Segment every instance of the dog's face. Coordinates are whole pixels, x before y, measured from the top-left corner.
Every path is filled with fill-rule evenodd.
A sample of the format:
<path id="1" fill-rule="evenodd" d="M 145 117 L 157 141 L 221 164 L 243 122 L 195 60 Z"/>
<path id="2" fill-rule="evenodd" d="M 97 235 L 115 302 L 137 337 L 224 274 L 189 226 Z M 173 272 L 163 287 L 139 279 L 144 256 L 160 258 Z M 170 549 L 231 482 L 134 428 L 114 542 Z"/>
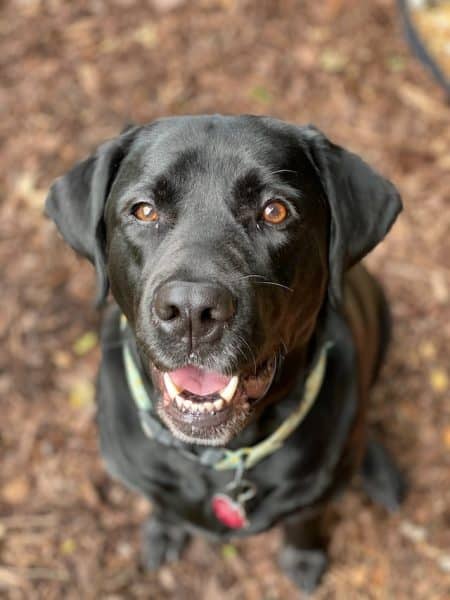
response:
<path id="1" fill-rule="evenodd" d="M 266 118 L 209 116 L 166 119 L 127 132 L 99 150 L 96 156 L 79 165 L 52 189 L 47 209 L 71 244 L 95 263 L 104 290 L 108 280 L 113 294 L 134 331 L 143 366 L 158 391 L 154 408 L 173 434 L 185 442 L 215 445 L 226 445 L 264 406 L 276 371 L 284 354 L 306 347 L 329 291 L 337 303 L 343 270 L 364 255 L 386 232 L 399 209 L 398 197 L 390 184 L 371 171 L 360 159 L 332 145 L 313 128 L 302 129 Z"/>
<path id="2" fill-rule="evenodd" d="M 224 444 L 245 425 L 255 405 L 261 400 L 271 382 L 280 354 L 306 342 L 310 335 L 327 286 L 328 209 L 319 179 L 292 133 L 275 130 L 258 120 L 207 119 L 179 119 L 159 123 L 139 133 L 123 161 L 105 208 L 107 269 L 112 292 L 134 329 L 144 365 L 160 392 L 157 413 L 172 431 L 185 441 Z"/>

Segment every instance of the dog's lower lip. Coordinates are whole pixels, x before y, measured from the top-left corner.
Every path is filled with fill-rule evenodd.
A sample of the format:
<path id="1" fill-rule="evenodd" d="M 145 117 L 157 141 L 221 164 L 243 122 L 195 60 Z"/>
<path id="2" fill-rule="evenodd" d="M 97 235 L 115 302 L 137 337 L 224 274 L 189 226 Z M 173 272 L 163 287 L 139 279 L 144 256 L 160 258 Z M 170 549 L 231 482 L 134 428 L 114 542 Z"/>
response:
<path id="1" fill-rule="evenodd" d="M 181 410 L 178 406 L 176 402 L 170 402 L 165 408 L 166 412 L 170 415 L 173 420 L 181 424 L 187 424 L 195 426 L 198 428 L 205 428 L 218 425 L 227 422 L 233 410 L 233 406 L 226 406 L 218 411 L 208 411 L 203 413 L 188 409 L 186 410 Z"/>

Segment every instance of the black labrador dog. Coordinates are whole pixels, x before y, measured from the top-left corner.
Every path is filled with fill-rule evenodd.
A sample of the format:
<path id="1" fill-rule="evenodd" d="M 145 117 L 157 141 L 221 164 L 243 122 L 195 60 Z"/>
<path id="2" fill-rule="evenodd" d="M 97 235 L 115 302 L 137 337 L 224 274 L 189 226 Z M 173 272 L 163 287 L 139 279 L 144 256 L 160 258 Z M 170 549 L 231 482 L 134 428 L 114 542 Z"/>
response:
<path id="1" fill-rule="evenodd" d="M 202 532 L 219 539 L 256 534 L 282 521 L 286 537 L 279 563 L 302 589 L 313 590 L 327 566 L 322 523 L 325 507 L 359 470 L 369 496 L 392 510 L 401 502 L 404 486 L 399 472 L 383 447 L 368 434 L 365 416 L 369 390 L 377 375 L 389 339 L 389 311 L 380 287 L 358 261 L 384 238 L 402 207 L 397 190 L 355 155 L 334 144 L 313 126 L 298 127 L 272 118 L 218 115 L 165 118 L 144 126 L 128 128 L 53 184 L 45 208 L 69 244 L 96 266 L 99 302 L 103 303 L 110 287 L 114 301 L 105 313 L 102 338 L 103 357 L 98 382 L 98 416 L 102 453 L 111 474 L 152 500 L 153 514 L 144 529 L 144 558 L 150 569 L 177 558 L 192 532 Z"/>

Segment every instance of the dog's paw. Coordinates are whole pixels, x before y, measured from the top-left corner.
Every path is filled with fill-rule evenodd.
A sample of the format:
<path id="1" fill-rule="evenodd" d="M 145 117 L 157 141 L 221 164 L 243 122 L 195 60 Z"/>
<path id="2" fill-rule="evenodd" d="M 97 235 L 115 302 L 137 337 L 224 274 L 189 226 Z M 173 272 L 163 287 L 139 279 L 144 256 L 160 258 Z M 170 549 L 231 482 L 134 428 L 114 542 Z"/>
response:
<path id="1" fill-rule="evenodd" d="M 363 488 L 372 501 L 381 505 L 392 512 L 399 508 L 405 497 L 407 488 L 405 479 L 396 465 L 393 459 L 388 452 L 380 443 L 373 439 L 369 439 L 365 455 L 362 466 L 362 476 Z"/>
<path id="2" fill-rule="evenodd" d="M 319 584 L 322 577 L 327 568 L 328 560 L 326 553 L 322 550 L 318 549 L 298 549 L 291 546 L 287 546 L 280 551 L 279 562 L 280 566 L 289 578 L 304 592 L 308 594 L 312 594 Z"/>
<path id="3" fill-rule="evenodd" d="M 189 540 L 189 536 L 182 527 L 164 522 L 155 517 L 150 517 L 143 526 L 142 531 L 141 562 L 142 566 L 145 570 L 152 571 L 156 570 L 166 563 L 173 562 L 179 560 L 183 551 Z"/>

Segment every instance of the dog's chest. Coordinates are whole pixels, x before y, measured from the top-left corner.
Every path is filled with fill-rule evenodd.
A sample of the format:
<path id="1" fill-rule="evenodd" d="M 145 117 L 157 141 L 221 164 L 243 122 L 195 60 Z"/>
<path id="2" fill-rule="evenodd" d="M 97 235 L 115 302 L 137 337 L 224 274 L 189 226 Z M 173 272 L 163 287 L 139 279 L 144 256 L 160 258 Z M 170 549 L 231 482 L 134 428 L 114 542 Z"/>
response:
<path id="1" fill-rule="evenodd" d="M 156 508 L 161 508 L 175 520 L 183 522 L 194 528 L 221 537 L 246 535 L 267 529 L 284 516 L 316 501 L 330 483 L 328 470 L 318 478 L 313 453 L 321 464 L 326 462 L 326 448 L 308 451 L 302 444 L 300 435 L 294 435 L 281 450 L 266 458 L 253 468 L 243 473 L 242 478 L 246 487 L 235 489 L 236 475 L 235 470 L 219 471 L 182 456 L 176 448 L 169 448 L 149 439 L 138 429 L 131 435 L 109 437 L 109 443 L 102 444 L 102 450 L 110 473 L 149 498 Z M 241 526 L 230 526 L 230 523 L 239 524 L 240 507 L 244 512 Z M 251 488 L 252 492 L 249 497 L 239 498 L 239 494 Z M 101 437 L 104 438 L 102 423 L 99 419 Z"/>

